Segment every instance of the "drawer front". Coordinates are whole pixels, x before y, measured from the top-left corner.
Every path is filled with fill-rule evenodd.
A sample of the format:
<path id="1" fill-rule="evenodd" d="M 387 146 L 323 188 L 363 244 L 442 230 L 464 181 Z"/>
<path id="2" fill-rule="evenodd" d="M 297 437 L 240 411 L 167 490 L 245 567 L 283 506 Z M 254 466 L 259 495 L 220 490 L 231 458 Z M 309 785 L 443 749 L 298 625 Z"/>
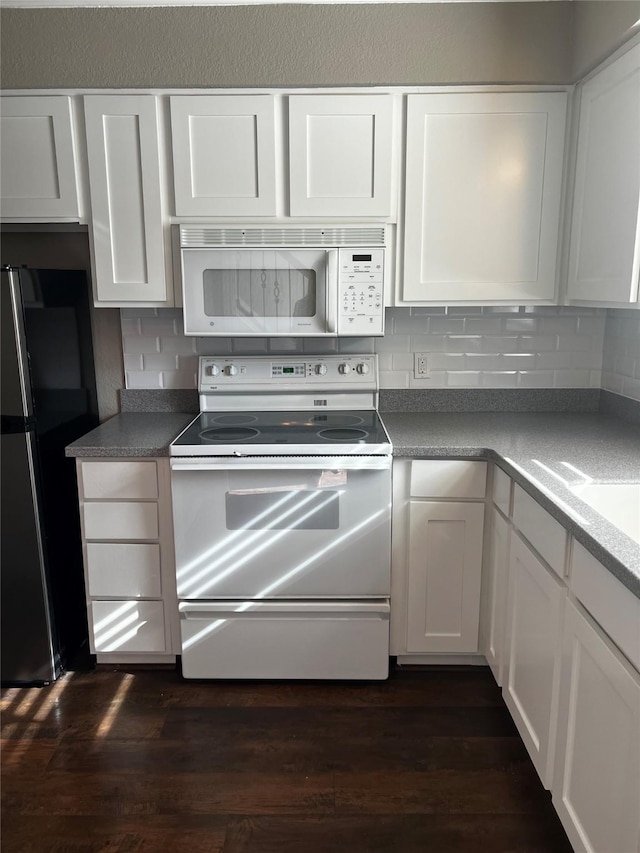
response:
<path id="1" fill-rule="evenodd" d="M 376 611 L 372 605 L 363 605 L 364 613 L 358 614 L 358 604 L 345 607 L 343 603 L 332 613 L 330 604 L 326 602 L 318 605 L 235 602 L 221 607 L 212 601 L 210 608 L 191 611 L 192 602 L 181 603 L 182 675 L 187 678 L 264 679 L 386 679 L 388 675 L 389 633 L 389 608 L 385 603 Z"/>
<path id="2" fill-rule="evenodd" d="M 640 600 L 617 580 L 606 568 L 581 545 L 574 540 L 572 548 L 570 579 L 569 584 L 573 593 L 636 668 L 640 671 Z"/>
<path id="3" fill-rule="evenodd" d="M 486 489 L 486 463 L 469 461 L 453 460 L 421 460 L 412 462 L 410 495 L 414 497 L 445 498 L 461 498 L 484 499 Z"/>
<path id="4" fill-rule="evenodd" d="M 150 653 L 161 653 L 166 651 L 164 610 L 162 601 L 95 601 L 91 603 L 92 619 L 93 647 L 92 651 L 96 653 L 121 652 Z"/>
<path id="5" fill-rule="evenodd" d="M 87 562 L 88 592 L 90 596 L 97 597 L 158 598 L 162 597 L 160 562 L 160 544 L 120 544 L 88 543 L 86 552 Z"/>
<path id="6" fill-rule="evenodd" d="M 511 488 L 512 482 L 508 475 L 495 465 L 494 470 L 492 494 L 492 500 L 496 507 L 507 517 L 511 517 Z"/>
<path id="7" fill-rule="evenodd" d="M 125 539 L 157 539 L 159 531 L 158 520 L 158 509 L 156 503 L 118 502 L 105 503 L 101 502 L 83 504 L 84 533 L 86 540 Z"/>
<path id="8" fill-rule="evenodd" d="M 158 491 L 157 467 L 155 462 L 145 461 L 124 461 L 120 462 L 83 462 L 81 467 L 83 495 L 85 499 L 158 499 Z"/>
<path id="9" fill-rule="evenodd" d="M 565 576 L 565 570 L 568 536 L 567 531 L 554 519 L 530 496 L 515 484 L 513 500 L 513 522 L 516 527 L 556 573 L 561 578 Z"/>

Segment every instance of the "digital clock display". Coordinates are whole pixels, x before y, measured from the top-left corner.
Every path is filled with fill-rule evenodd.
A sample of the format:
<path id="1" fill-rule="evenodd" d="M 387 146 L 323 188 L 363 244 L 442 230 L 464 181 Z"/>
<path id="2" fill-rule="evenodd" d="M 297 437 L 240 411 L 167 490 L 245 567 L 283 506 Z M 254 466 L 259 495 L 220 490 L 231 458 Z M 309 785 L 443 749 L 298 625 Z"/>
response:
<path id="1" fill-rule="evenodd" d="M 292 367 L 283 367 L 282 370 L 283 374 L 294 374 L 296 368 Z"/>
<path id="2" fill-rule="evenodd" d="M 352 257 L 353 262 L 372 262 L 372 254 L 357 254 L 359 255 L 354 254 Z"/>

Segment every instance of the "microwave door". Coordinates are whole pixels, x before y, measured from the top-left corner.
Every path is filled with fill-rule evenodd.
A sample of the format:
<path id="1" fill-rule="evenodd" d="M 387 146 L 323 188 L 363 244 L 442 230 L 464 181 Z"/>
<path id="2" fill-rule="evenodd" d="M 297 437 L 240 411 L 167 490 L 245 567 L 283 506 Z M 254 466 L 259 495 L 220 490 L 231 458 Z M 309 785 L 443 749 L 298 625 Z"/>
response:
<path id="1" fill-rule="evenodd" d="M 332 305 L 336 303 L 337 251 L 320 249 L 183 249 L 182 254 L 183 296 L 185 333 L 199 335 L 320 335 L 335 334 L 335 312 Z"/>

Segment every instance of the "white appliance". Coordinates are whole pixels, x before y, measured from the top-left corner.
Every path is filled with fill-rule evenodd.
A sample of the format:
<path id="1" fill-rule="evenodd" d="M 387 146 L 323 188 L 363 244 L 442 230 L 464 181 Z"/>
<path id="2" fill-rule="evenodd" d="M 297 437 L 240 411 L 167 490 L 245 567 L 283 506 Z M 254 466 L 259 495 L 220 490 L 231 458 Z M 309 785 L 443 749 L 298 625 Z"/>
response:
<path id="1" fill-rule="evenodd" d="M 201 412 L 171 445 L 171 476 L 183 675 L 188 678 L 384 679 L 388 676 L 389 631 L 391 490 L 391 443 L 376 410 L 377 388 L 377 359 L 373 356 L 251 357 L 236 360 L 208 357 L 199 359 Z"/>
<path id="2" fill-rule="evenodd" d="M 306 336 L 374 336 L 384 334 L 384 303 L 386 230 L 384 225 L 300 226 L 285 225 L 215 226 L 189 224 L 179 226 L 184 325 L 185 335 Z"/>

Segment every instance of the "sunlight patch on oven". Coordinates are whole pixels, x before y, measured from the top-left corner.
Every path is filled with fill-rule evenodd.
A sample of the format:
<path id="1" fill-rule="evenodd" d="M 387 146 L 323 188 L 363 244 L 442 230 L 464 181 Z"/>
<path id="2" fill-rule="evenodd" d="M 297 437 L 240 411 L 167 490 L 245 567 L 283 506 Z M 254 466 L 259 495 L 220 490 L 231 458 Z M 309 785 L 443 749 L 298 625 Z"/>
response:
<path id="1" fill-rule="evenodd" d="M 354 535 L 373 523 L 378 518 L 382 515 L 389 512 L 390 505 L 370 516 L 322 549 L 311 556 L 256 594 L 253 601 L 245 601 L 232 612 L 238 613 L 245 612 L 260 605 L 255 599 L 263 599 L 322 557 Z M 229 618 L 220 618 L 208 625 L 192 637 L 183 641 L 182 646 L 183 652 L 199 643 L 204 639 L 223 627 L 232 619 Z"/>
<path id="2" fill-rule="evenodd" d="M 315 498 L 315 493 L 311 492 L 308 497 L 274 519 L 264 528 L 249 537 L 239 545 L 185 583 L 186 587 L 181 585 L 179 594 L 181 598 L 196 598 L 208 591 L 214 586 L 278 541 L 289 534 L 305 521 L 324 508 L 333 501 L 338 500 L 345 491 L 336 491 L 331 493 L 328 499 L 300 517 L 291 527 L 281 530 L 277 533 L 273 533 L 273 526 L 282 521 Z M 267 537 L 266 540 L 212 577 L 203 585 L 195 589 L 189 585 L 205 577 L 215 571 L 231 557 L 251 546 L 255 541 Z"/>

